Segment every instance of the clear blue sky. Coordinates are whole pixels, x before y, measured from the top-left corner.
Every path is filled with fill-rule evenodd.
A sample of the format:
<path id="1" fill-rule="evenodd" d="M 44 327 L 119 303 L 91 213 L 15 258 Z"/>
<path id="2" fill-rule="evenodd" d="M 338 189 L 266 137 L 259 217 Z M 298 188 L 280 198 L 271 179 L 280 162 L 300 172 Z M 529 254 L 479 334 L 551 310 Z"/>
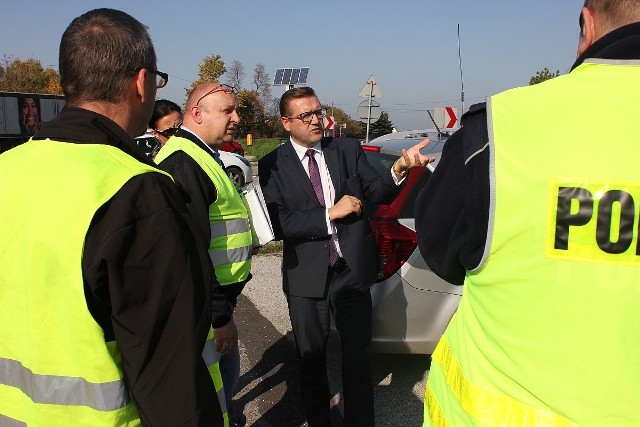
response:
<path id="1" fill-rule="evenodd" d="M 0 23 L 0 55 L 9 54 L 21 59 L 32 57 L 57 69 L 59 41 L 64 30 L 73 18 L 93 8 L 108 7 L 124 10 L 148 26 L 157 51 L 159 69 L 170 74 L 170 83 L 157 95 L 183 104 L 185 87 L 197 78 L 198 66 L 207 55 L 219 54 L 228 66 L 235 59 L 244 65 L 247 76 L 243 86 L 250 87 L 255 64 L 263 63 L 272 80 L 277 68 L 310 66 L 308 84 L 316 90 L 321 102 L 339 107 L 355 118 L 357 106 L 363 99 L 357 95 L 370 75 L 374 74 L 382 94 L 381 105 L 399 130 L 432 128 L 426 111 L 445 106 L 461 108 L 457 29 L 459 23 L 466 108 L 492 94 L 517 86 L 527 85 L 531 76 L 544 67 L 566 73 L 575 59 L 578 34 L 578 15 L 584 0 L 496 0 L 492 1 L 464 0 L 379 0 L 270 1 L 258 0 L 229 2 L 217 1 L 146 1 L 84 0 L 46 1 L 37 0 L 27 2 L 3 1 Z M 282 86 L 272 88 L 273 96 L 279 97 L 285 90 Z"/>

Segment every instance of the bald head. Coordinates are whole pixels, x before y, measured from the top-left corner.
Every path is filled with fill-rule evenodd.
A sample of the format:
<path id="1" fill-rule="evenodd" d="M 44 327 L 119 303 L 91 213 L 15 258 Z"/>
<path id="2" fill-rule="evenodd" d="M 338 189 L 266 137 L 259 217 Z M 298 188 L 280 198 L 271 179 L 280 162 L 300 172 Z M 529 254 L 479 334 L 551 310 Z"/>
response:
<path id="1" fill-rule="evenodd" d="M 209 82 L 196 87 L 191 93 L 187 100 L 183 123 L 185 127 L 192 131 L 207 144 L 214 147 L 233 139 L 235 128 L 240 120 L 237 111 L 237 98 L 233 88 L 227 85 L 222 85 L 217 82 Z"/>
<path id="2" fill-rule="evenodd" d="M 581 26 L 581 30 L 578 48 L 578 56 L 585 52 L 592 44 L 610 32 L 626 25 L 640 21 L 640 0 L 585 0 L 584 7 L 582 8 L 580 20 Z"/>

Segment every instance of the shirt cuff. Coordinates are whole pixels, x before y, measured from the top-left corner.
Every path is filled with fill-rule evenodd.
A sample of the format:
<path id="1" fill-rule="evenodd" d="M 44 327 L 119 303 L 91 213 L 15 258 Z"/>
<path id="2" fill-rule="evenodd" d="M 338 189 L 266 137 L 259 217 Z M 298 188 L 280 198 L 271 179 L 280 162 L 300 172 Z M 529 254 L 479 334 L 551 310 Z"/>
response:
<path id="1" fill-rule="evenodd" d="M 391 175 L 394 182 L 396 186 L 399 186 L 406 178 L 408 174 L 407 172 L 399 181 L 396 176 L 396 175 L 393 170 L 393 165 L 390 170 Z"/>

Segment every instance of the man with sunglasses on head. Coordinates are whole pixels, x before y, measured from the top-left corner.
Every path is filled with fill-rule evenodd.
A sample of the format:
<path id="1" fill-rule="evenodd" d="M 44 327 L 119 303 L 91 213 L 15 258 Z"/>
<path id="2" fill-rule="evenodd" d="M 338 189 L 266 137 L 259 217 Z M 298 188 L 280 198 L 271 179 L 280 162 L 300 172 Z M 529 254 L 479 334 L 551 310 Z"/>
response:
<path id="1" fill-rule="evenodd" d="M 287 90 L 280 99 L 281 124 L 290 134 L 290 140 L 261 159 L 259 163 L 260 181 L 277 240 L 283 240 L 283 287 L 286 295 L 298 355 L 300 384 L 306 417 L 310 427 L 330 425 L 330 394 L 326 368 L 326 350 L 332 312 L 335 320 L 342 348 L 342 368 L 345 426 L 374 426 L 373 386 L 368 348 L 371 338 L 371 298 L 369 289 L 378 271 L 378 260 L 374 237 L 362 209 L 365 200 L 377 203 L 389 203 L 397 194 L 409 168 L 423 167 L 434 159 L 420 155 L 420 149 L 427 146 L 428 139 L 404 152 L 387 173 L 380 175 L 370 166 L 358 141 L 346 138 L 324 138 L 323 119 L 326 113 L 312 88 L 301 87 Z"/>
<path id="2" fill-rule="evenodd" d="M 73 20 L 61 38 L 59 64 L 61 83 L 67 106 L 53 121 L 44 124 L 30 141 L 0 156 L 0 352 L 0 425 L 19 426 L 115 426 L 132 425 L 165 426 L 223 426 L 222 414 L 204 357 L 213 350 L 213 341 L 206 343 L 212 311 L 211 285 L 216 281 L 210 270 L 210 262 L 195 236 L 196 230 L 183 197 L 169 175 L 157 169 L 137 147 L 133 138 L 145 131 L 153 107 L 157 89 L 167 84 L 167 75 L 156 70 L 156 53 L 146 28 L 129 14 L 111 9 L 94 9 Z"/>
<path id="3" fill-rule="evenodd" d="M 216 349 L 221 355 L 220 366 L 224 383 L 224 400 L 227 404 L 231 425 L 244 425 L 243 414 L 236 414 L 231 405 L 231 398 L 238 381 L 240 368 L 237 330 L 232 316 L 238 297 L 246 283 L 251 279 L 252 238 L 248 212 L 235 186 L 226 173 L 216 147 L 233 139 L 235 128 L 240 120 L 237 110 L 238 103 L 235 89 L 229 85 L 213 82 L 197 86 L 188 97 L 182 125 L 160 150 L 155 159 L 160 168 L 171 174 L 174 178 L 188 193 L 191 200 L 188 206 L 200 231 L 200 236 L 207 245 L 216 276 L 226 297 L 228 310 L 211 320 L 215 329 Z"/>
<path id="4" fill-rule="evenodd" d="M 640 426 L 640 272 L 638 226 L 640 187 L 637 164 L 640 154 L 637 125 L 640 109 L 640 0 L 586 0 L 580 14 L 577 58 L 568 74 L 531 86 L 513 89 L 489 98 L 487 103 L 475 106 L 463 116 L 463 127 L 447 140 L 439 165 L 416 201 L 416 223 L 421 251 L 432 271 L 451 283 L 465 286 L 457 312 L 433 353 L 425 397 L 425 426 Z"/>

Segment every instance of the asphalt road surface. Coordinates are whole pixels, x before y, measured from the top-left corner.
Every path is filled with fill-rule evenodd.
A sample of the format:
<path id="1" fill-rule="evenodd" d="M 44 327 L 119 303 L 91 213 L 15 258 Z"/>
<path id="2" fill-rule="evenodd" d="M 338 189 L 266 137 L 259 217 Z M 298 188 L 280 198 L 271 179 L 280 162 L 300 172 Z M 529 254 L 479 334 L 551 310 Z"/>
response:
<path id="1" fill-rule="evenodd" d="M 240 335 L 241 376 L 233 404 L 247 416 L 247 426 L 268 427 L 295 427 L 306 426 L 298 385 L 297 366 L 294 343 L 284 295 L 281 289 L 280 255 L 261 255 L 254 258 L 252 273 L 254 277 L 246 286 L 241 296 L 234 317 Z M 408 355 L 374 354 L 372 358 L 375 393 L 375 408 L 376 426 L 387 426 L 418 427 L 422 425 L 423 406 L 422 401 L 430 360 L 427 355 Z M 340 354 L 338 336 L 331 334 L 328 351 L 328 368 L 332 400 L 332 423 L 336 426 L 343 426 L 341 392 Z"/>

